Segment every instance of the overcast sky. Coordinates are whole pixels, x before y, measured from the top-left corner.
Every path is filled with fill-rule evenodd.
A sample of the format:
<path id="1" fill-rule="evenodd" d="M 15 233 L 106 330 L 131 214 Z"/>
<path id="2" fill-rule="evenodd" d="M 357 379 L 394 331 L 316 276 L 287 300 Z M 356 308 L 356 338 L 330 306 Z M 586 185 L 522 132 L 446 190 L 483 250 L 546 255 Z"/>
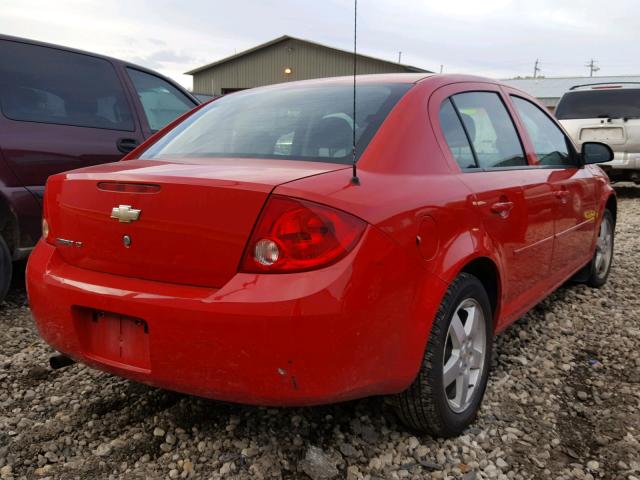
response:
<path id="1" fill-rule="evenodd" d="M 535 59 L 540 58 L 541 73 L 546 76 L 588 75 L 585 65 L 592 57 L 598 61 L 600 75 L 640 74 L 640 0 L 359 0 L 358 43 L 361 53 L 395 61 L 402 50 L 402 62 L 437 72 L 443 64 L 445 72 L 473 73 L 498 78 L 531 75 Z M 284 34 L 300 37 L 344 49 L 352 49 L 353 0 L 296 1 L 292 0 L 107 0 L 0 0 L 0 33 L 46 41 L 122 58 L 157 70 L 190 87 L 192 78 L 182 74 L 187 70 L 222 58 Z"/>

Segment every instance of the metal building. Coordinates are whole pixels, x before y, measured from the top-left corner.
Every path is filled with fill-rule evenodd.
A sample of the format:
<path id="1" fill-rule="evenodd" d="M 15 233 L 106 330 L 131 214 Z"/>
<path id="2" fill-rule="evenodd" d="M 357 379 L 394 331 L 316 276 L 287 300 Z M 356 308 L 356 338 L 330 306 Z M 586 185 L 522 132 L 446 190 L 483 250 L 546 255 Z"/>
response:
<path id="1" fill-rule="evenodd" d="M 192 70 L 185 73 L 193 76 L 193 92 L 217 96 L 239 90 L 260 86 L 291 81 L 325 77 L 349 75 L 353 74 L 353 53 L 313 42 L 285 35 L 265 43 L 226 58 Z M 412 72 L 429 72 L 420 68 L 358 54 L 357 59 L 357 74 Z"/>

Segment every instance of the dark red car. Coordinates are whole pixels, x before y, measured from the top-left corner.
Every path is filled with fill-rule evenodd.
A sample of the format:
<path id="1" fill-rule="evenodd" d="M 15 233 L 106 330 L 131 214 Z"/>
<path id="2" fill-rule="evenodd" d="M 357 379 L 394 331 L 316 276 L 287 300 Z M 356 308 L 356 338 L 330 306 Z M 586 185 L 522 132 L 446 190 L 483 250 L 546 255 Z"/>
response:
<path id="1" fill-rule="evenodd" d="M 0 35 L 0 301 L 4 298 L 11 279 L 12 261 L 26 257 L 41 235 L 41 205 L 45 182 L 49 175 L 81 167 L 116 161 L 155 132 L 199 102 L 181 87 L 170 80 L 150 70 L 115 59 L 24 39 Z"/>
<path id="2" fill-rule="evenodd" d="M 216 399 L 262 405 L 314 405 L 372 395 L 393 395 L 399 416 L 411 427 L 444 436 L 458 434 L 474 419 L 487 383 L 493 337 L 572 276 L 597 287 L 605 283 L 612 260 L 616 199 L 604 173 L 591 163 L 606 161 L 612 152 L 605 144 L 587 143 L 580 154 L 557 123 L 528 95 L 486 79 L 465 76 L 406 74 L 357 77 L 357 112 L 353 119 L 352 78 L 322 79 L 250 90 L 218 99 L 190 113 L 134 151 L 123 161 L 50 177 L 45 197 L 45 233 L 28 264 L 28 292 L 34 316 L 43 338 L 62 353 L 94 367 L 144 383 Z M 352 180 L 352 144 L 355 128 L 358 181 Z"/>

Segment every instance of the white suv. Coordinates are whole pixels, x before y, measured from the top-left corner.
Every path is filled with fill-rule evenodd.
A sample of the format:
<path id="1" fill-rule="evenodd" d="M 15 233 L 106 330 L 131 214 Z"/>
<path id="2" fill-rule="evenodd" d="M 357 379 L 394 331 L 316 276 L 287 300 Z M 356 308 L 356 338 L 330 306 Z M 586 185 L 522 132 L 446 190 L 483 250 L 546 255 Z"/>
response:
<path id="1" fill-rule="evenodd" d="M 555 115 L 579 147 L 586 140 L 607 143 L 614 151 L 614 160 L 601 165 L 613 181 L 632 181 L 640 185 L 640 83 L 623 83 L 616 83 L 580 85 L 572 87 L 561 99 L 556 109 Z"/>

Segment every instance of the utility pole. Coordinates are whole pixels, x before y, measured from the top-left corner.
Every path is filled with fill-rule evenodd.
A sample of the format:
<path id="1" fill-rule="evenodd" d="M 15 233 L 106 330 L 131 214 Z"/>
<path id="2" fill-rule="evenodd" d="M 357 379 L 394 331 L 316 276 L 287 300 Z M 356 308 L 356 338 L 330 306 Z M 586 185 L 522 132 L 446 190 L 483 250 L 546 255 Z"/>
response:
<path id="1" fill-rule="evenodd" d="M 589 63 L 585 64 L 585 66 L 589 68 L 590 74 L 588 75 L 592 78 L 594 73 L 600 70 L 600 69 L 596 64 L 598 63 L 592 58 Z"/>
<path id="2" fill-rule="evenodd" d="M 442 63 L 440 66 L 440 74 L 444 73 L 443 72 L 444 65 Z"/>
<path id="3" fill-rule="evenodd" d="M 537 78 L 538 73 L 541 71 L 540 67 L 540 63 L 538 57 L 535 61 L 534 65 L 533 76 L 534 79 Z"/>
<path id="4" fill-rule="evenodd" d="M 398 54 L 398 63 L 402 63 L 401 62 L 402 51 L 399 51 Z"/>

